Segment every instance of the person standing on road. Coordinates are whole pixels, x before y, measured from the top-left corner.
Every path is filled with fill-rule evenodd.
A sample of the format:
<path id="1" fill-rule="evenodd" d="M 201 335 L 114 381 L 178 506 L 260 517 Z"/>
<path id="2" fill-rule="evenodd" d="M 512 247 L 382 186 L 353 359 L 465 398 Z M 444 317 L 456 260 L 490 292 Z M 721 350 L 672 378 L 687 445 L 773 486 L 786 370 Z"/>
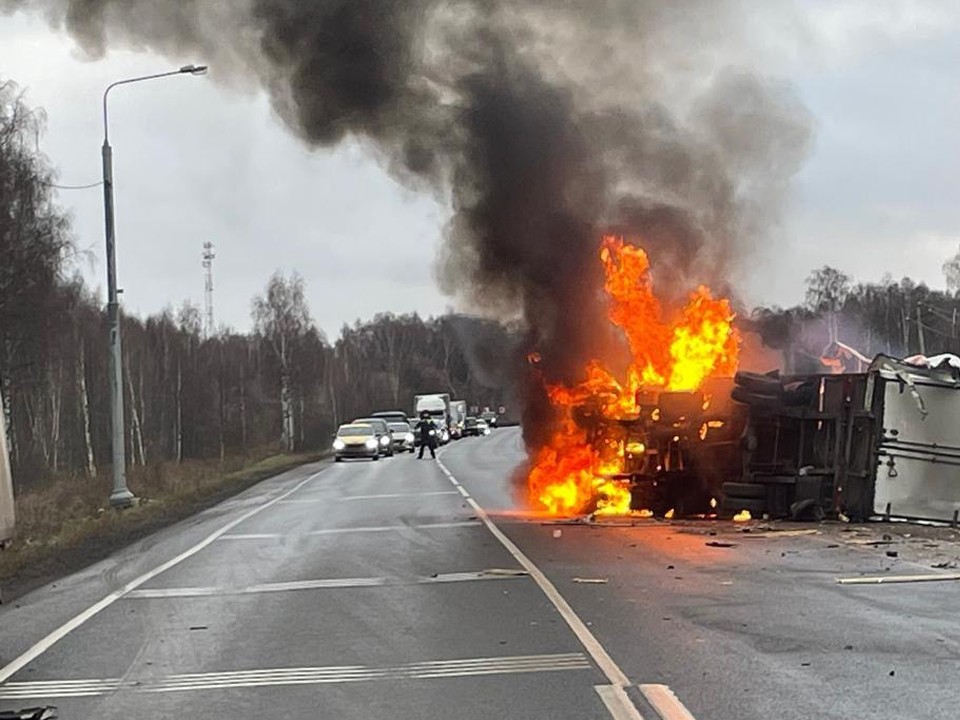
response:
<path id="1" fill-rule="evenodd" d="M 431 456 L 434 460 L 436 457 L 435 449 L 436 445 L 436 427 L 427 412 L 421 413 L 420 420 L 416 428 L 420 436 L 420 447 L 418 459 L 423 459 L 424 449 L 429 448 Z"/>

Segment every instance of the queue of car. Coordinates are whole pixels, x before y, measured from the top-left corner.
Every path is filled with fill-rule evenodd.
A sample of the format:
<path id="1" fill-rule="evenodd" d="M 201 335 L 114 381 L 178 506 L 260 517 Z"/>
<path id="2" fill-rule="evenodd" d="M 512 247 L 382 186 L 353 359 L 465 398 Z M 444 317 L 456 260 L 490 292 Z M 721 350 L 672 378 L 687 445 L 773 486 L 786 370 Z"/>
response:
<path id="1" fill-rule="evenodd" d="M 392 457 L 395 453 L 414 452 L 420 441 L 415 428 L 420 419 L 407 416 L 403 411 L 378 411 L 341 425 L 338 429 L 333 441 L 334 458 L 337 463 L 345 459 L 366 459 L 377 461 L 382 457 Z M 485 413 L 479 417 L 469 416 L 464 419 L 462 428 L 453 436 L 448 427 L 437 427 L 438 444 L 443 445 L 461 437 L 490 435 L 491 426 L 496 427 L 496 413 Z M 486 415 L 493 415 L 489 423 Z"/>

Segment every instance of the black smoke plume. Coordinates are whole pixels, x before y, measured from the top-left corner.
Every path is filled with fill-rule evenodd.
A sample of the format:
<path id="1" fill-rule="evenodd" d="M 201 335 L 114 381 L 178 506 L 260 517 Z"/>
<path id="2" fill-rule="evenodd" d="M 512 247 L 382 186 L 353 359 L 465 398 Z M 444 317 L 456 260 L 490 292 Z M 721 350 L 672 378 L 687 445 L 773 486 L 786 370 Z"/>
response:
<path id="1" fill-rule="evenodd" d="M 739 259 L 763 236 L 779 206 L 786 183 L 806 154 L 810 117 L 788 88 L 736 65 L 734 50 L 742 40 L 738 4 L 721 0 L 597 0 L 169 0 L 0 0 L 0 10 L 41 11 L 54 27 L 66 29 L 86 54 L 95 58 L 115 47 L 149 49 L 183 61 L 209 61 L 220 81 L 237 85 L 253 82 L 268 93 L 276 112 L 291 129 L 311 145 L 328 146 L 353 136 L 369 143 L 390 172 L 410 186 L 439 194 L 453 209 L 437 271 L 441 287 L 474 307 L 525 321 L 529 345 L 540 353 L 538 371 L 549 380 L 571 379 L 606 333 L 598 305 L 599 267 L 596 256 L 600 235 L 611 228 L 644 245 L 651 254 L 657 286 L 669 300 L 701 281 L 723 286 L 736 279 Z M 531 396 L 526 419 L 527 441 L 537 444 L 544 406 Z"/>

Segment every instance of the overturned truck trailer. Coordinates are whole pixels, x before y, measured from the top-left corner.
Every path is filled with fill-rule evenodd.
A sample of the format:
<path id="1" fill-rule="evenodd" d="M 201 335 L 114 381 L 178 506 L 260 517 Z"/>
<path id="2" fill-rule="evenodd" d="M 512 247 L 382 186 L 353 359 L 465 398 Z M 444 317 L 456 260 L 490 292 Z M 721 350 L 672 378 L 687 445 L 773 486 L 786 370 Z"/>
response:
<path id="1" fill-rule="evenodd" d="M 879 355 L 864 373 L 794 376 L 737 374 L 732 398 L 750 408 L 741 441 L 744 471 L 740 480 L 722 484 L 722 506 L 726 511 L 748 510 L 754 515 L 814 519 L 844 515 L 854 521 L 880 517 L 957 522 L 960 500 L 960 364 L 953 356 L 931 359 L 911 358 L 909 362 Z"/>

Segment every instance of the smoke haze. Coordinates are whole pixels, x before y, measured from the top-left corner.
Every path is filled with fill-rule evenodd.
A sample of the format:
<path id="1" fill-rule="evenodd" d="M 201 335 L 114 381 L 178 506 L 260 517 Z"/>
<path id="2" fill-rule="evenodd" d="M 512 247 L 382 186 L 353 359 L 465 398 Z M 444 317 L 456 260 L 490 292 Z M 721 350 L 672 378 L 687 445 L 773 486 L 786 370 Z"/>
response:
<path id="1" fill-rule="evenodd" d="M 739 64 L 737 47 L 745 10 L 735 2 L 615 0 L 588 3 L 565 0 L 243 0 L 0 0 L 0 9 L 41 12 L 54 27 L 65 29 L 92 59 L 116 47 L 154 50 L 182 62 L 210 62 L 214 79 L 234 87 L 264 90 L 282 121 L 310 146 L 331 146 L 348 137 L 361 139 L 393 175 L 409 186 L 444 198 L 453 211 L 436 272 L 442 289 L 496 315 L 524 318 L 529 344 L 542 354 L 539 369 L 548 380 L 570 380 L 607 332 L 597 300 L 602 275 L 596 259 L 600 235 L 611 228 L 644 246 L 651 256 L 658 293 L 669 303 L 702 281 L 729 293 L 752 244 L 762 241 L 809 146 L 811 118 L 789 87 Z M 526 418 L 542 417 L 543 403 L 531 397 Z M 527 441 L 537 443 L 535 423 L 528 424 Z"/>

